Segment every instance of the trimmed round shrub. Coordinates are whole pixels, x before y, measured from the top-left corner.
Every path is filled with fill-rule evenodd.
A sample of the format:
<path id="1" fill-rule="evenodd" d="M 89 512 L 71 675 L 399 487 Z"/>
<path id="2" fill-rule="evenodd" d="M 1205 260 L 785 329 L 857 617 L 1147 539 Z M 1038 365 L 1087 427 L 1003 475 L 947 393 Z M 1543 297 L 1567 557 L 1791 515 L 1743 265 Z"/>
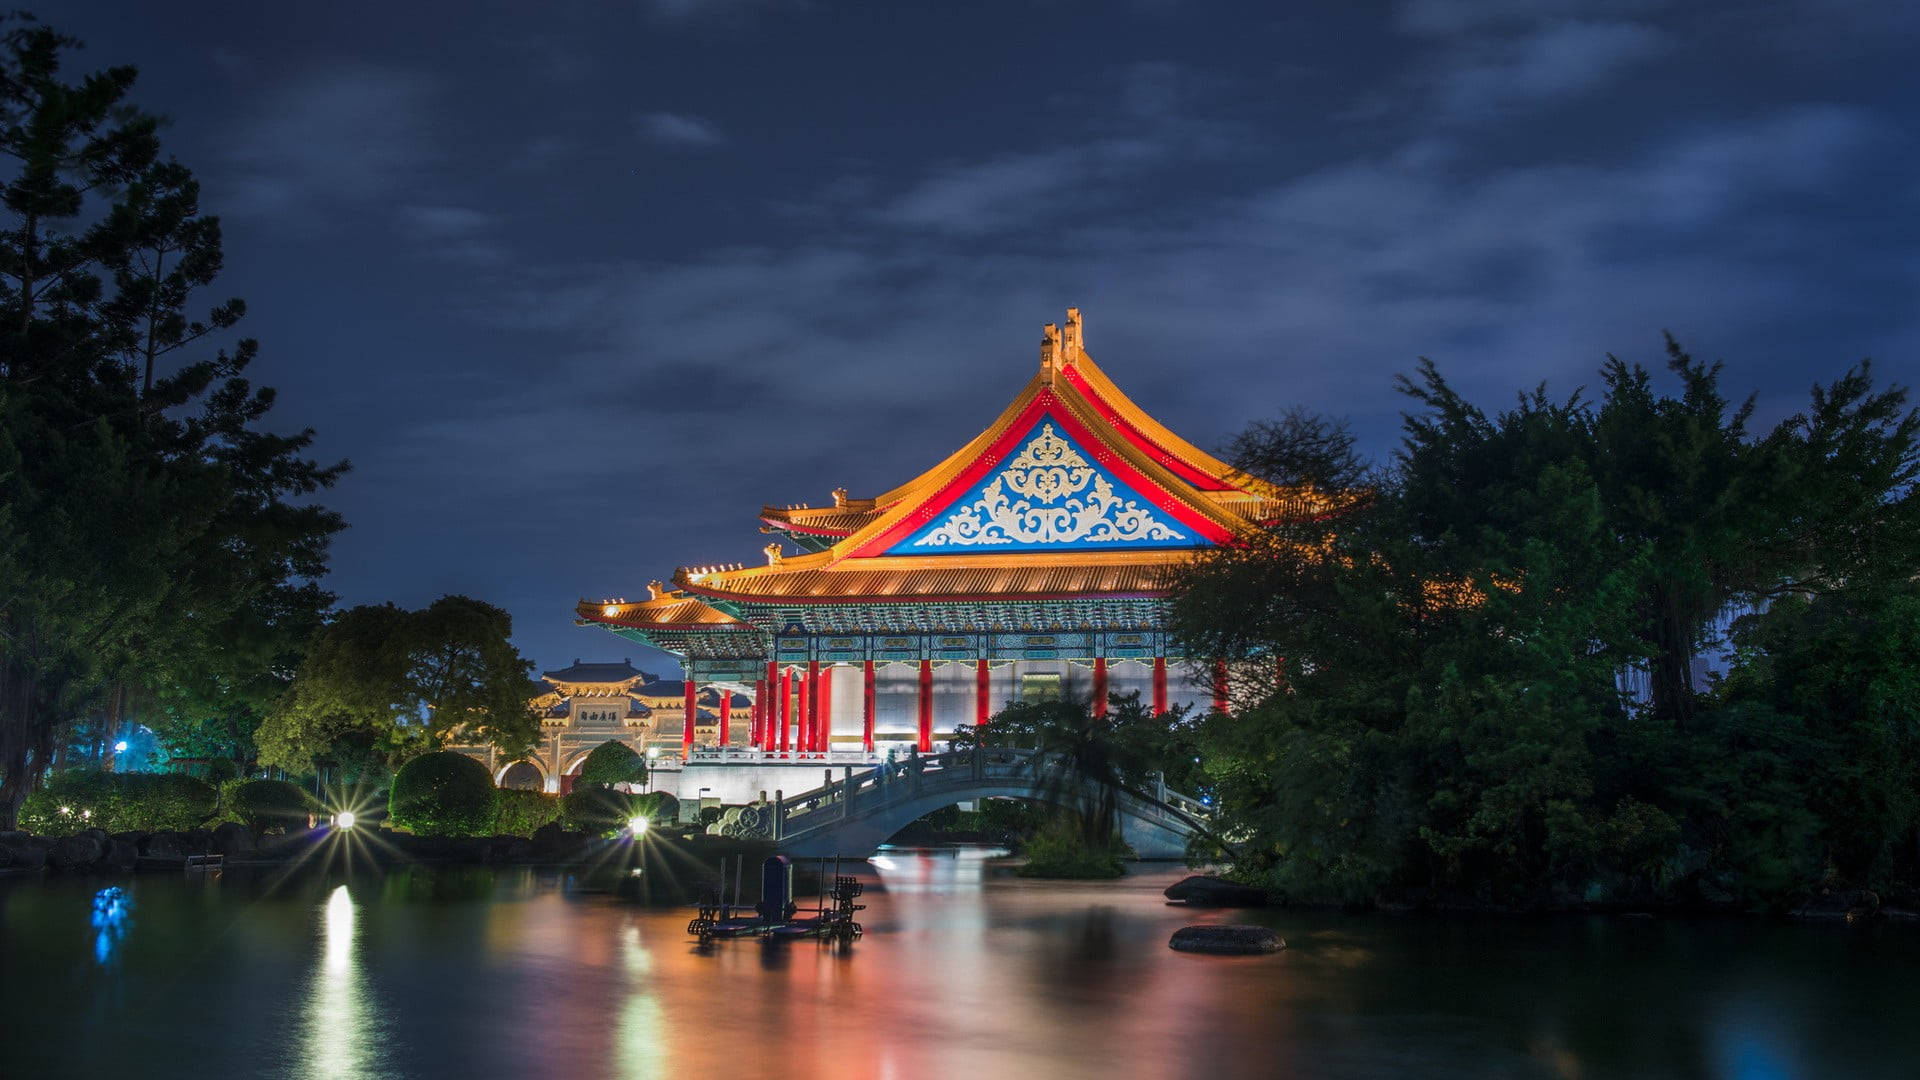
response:
<path id="1" fill-rule="evenodd" d="M 24 802 L 19 821 L 22 828 L 41 835 L 64 835 L 95 827 L 111 832 L 134 831 L 181 831 L 201 827 L 215 811 L 219 793 L 211 784 L 185 774 L 107 773 L 89 769 L 74 769 L 55 774 Z"/>
<path id="2" fill-rule="evenodd" d="M 564 820 L 570 828 L 594 832 L 603 832 L 624 826 L 628 818 L 633 816 L 632 804 L 635 798 L 618 792 L 607 786 L 575 782 L 575 787 L 562 798 Z"/>
<path id="3" fill-rule="evenodd" d="M 537 829 L 560 818 L 562 812 L 561 799 L 557 796 L 538 791 L 501 788 L 494 791 L 494 816 L 492 831 L 494 835 L 530 837 Z"/>
<path id="4" fill-rule="evenodd" d="M 629 747 L 617 741 L 609 740 L 594 748 L 582 763 L 577 783 L 592 785 L 614 785 L 624 783 L 645 784 L 647 771 L 644 759 Z"/>
<path id="5" fill-rule="evenodd" d="M 444 751 L 425 754 L 406 763 L 394 777 L 389 800 L 390 821 L 419 835 L 469 836 L 489 834 L 492 827 L 495 789 L 488 768 L 478 760 L 456 752 Z"/>
<path id="6" fill-rule="evenodd" d="M 673 794 L 661 792 L 628 795 L 603 785 L 577 785 L 563 799 L 563 817 L 569 827 L 592 832 L 606 832 L 624 828 L 631 817 L 642 816 L 657 824 L 670 824 L 678 821 L 679 803 Z"/>
<path id="7" fill-rule="evenodd" d="M 632 811 L 633 815 L 646 816 L 651 822 L 666 823 L 678 822 L 681 804 L 675 795 L 666 792 L 651 792 L 635 797 L 632 801 Z"/>
<path id="8" fill-rule="evenodd" d="M 318 811 L 318 805 L 299 785 L 283 780 L 256 779 L 231 782 L 224 787 L 224 802 L 227 815 L 258 833 L 276 827 L 291 831 L 305 827 L 309 815 Z"/>

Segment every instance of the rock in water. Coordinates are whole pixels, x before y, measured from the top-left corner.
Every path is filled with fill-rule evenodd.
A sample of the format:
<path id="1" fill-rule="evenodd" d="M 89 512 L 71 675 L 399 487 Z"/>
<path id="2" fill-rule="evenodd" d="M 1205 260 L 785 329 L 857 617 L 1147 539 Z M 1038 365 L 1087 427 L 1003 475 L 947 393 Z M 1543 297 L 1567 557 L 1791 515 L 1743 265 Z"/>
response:
<path id="1" fill-rule="evenodd" d="M 1172 935 L 1169 945 L 1173 950 L 1220 955 L 1249 955 L 1275 952 L 1285 947 L 1285 943 L 1274 930 L 1265 927 L 1241 924 L 1195 925 L 1183 927 Z"/>
<path id="2" fill-rule="evenodd" d="M 63 871 L 77 871 L 89 868 L 106 853 L 106 844 L 103 839 L 95 836 L 89 831 L 60 839 L 55 844 L 51 853 L 53 865 Z"/>
<path id="3" fill-rule="evenodd" d="M 38 838 L 22 832 L 0 833 L 0 854 L 5 856 L 0 862 L 16 870 L 38 870 L 45 867 L 53 842 L 42 838 Z"/>
<path id="4" fill-rule="evenodd" d="M 1244 907 L 1257 907 L 1266 906 L 1266 893 L 1258 888 L 1239 884 L 1209 875 L 1192 875 L 1166 888 L 1163 893 L 1171 900 L 1182 901 L 1191 906 Z"/>
<path id="5" fill-rule="evenodd" d="M 565 828 L 560 822 L 554 821 L 541 826 L 534 831 L 531 838 L 531 843 L 536 855 L 549 856 L 556 854 L 567 845 L 567 836 Z"/>
<path id="6" fill-rule="evenodd" d="M 214 830 L 212 846 L 214 852 L 229 858 L 252 855 L 257 847 L 252 833 L 245 825 L 229 822 L 220 825 Z"/>
<path id="7" fill-rule="evenodd" d="M 133 870 L 138 862 L 138 850 L 135 841 L 116 836 L 109 840 L 102 858 L 101 868 L 124 872 Z"/>

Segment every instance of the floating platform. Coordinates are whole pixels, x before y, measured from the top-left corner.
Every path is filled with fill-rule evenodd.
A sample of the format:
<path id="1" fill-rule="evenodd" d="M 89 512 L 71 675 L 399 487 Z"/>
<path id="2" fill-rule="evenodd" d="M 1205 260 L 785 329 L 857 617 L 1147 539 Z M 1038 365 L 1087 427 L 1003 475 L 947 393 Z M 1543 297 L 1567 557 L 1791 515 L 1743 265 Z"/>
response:
<path id="1" fill-rule="evenodd" d="M 822 859 L 822 882 L 832 881 L 832 888 L 823 890 L 812 913 L 802 914 L 792 896 L 793 866 L 786 856 L 775 855 L 762 862 L 761 901 L 750 910 L 743 905 L 740 880 L 744 856 L 736 857 L 733 878 L 733 903 L 726 902 L 727 877 L 724 859 L 716 885 L 701 901 L 686 930 L 704 946 L 720 939 L 756 937 L 769 942 L 808 939 L 849 942 L 863 935 L 863 928 L 854 916 L 867 905 L 855 902 L 864 892 L 864 884 L 854 877 L 837 874 L 839 858 L 834 859 L 834 874 L 827 875 L 826 859 Z"/>

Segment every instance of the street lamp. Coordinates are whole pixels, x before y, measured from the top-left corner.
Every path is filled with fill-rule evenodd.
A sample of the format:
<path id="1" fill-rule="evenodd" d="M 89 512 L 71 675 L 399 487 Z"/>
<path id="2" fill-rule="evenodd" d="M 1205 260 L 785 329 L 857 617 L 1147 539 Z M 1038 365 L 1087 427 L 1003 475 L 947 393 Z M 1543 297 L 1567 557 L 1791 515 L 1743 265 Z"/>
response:
<path id="1" fill-rule="evenodd" d="M 646 753 L 647 765 L 647 786 L 649 790 L 653 790 L 654 784 L 653 777 L 654 763 L 658 756 L 660 749 L 656 746 L 649 746 Z"/>

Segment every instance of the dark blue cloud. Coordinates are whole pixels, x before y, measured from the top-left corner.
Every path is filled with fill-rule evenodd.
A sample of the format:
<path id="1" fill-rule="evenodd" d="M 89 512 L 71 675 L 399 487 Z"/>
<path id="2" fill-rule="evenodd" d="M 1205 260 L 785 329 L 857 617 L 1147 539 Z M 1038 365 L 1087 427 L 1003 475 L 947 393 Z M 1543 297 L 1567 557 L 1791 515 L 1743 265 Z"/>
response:
<path id="1" fill-rule="evenodd" d="M 88 64 L 139 63 L 144 102 L 173 116 L 169 147 L 205 177 L 210 207 L 228 216 L 228 289 L 246 294 L 286 416 L 360 467 L 333 498 L 351 520 L 332 583 L 349 602 L 467 592 L 507 604 L 523 647 L 543 663 L 625 648 L 569 621 L 576 596 L 634 594 L 677 564 L 758 558 L 757 506 L 890 488 L 976 433 L 1031 372 L 1040 324 L 1082 306 L 1092 352 L 1139 400 L 1197 442 L 1217 445 L 1248 421 L 1298 403 L 1352 416 L 1376 451 L 1394 441 L 1393 375 L 1428 354 L 1474 396 L 1496 405 L 1521 385 L 1589 383 L 1604 352 L 1651 358 L 1670 328 L 1781 416 L 1797 408 L 1810 382 L 1870 353 L 1894 379 L 1916 375 L 1920 157 L 1907 121 L 1920 98 L 1915 17 L 1905 4 L 1421 0 L 1379 7 L 1069 2 L 940 6 L 658 0 L 634 5 L 264 5 L 199 16 L 128 2 L 73 12 Z"/>

